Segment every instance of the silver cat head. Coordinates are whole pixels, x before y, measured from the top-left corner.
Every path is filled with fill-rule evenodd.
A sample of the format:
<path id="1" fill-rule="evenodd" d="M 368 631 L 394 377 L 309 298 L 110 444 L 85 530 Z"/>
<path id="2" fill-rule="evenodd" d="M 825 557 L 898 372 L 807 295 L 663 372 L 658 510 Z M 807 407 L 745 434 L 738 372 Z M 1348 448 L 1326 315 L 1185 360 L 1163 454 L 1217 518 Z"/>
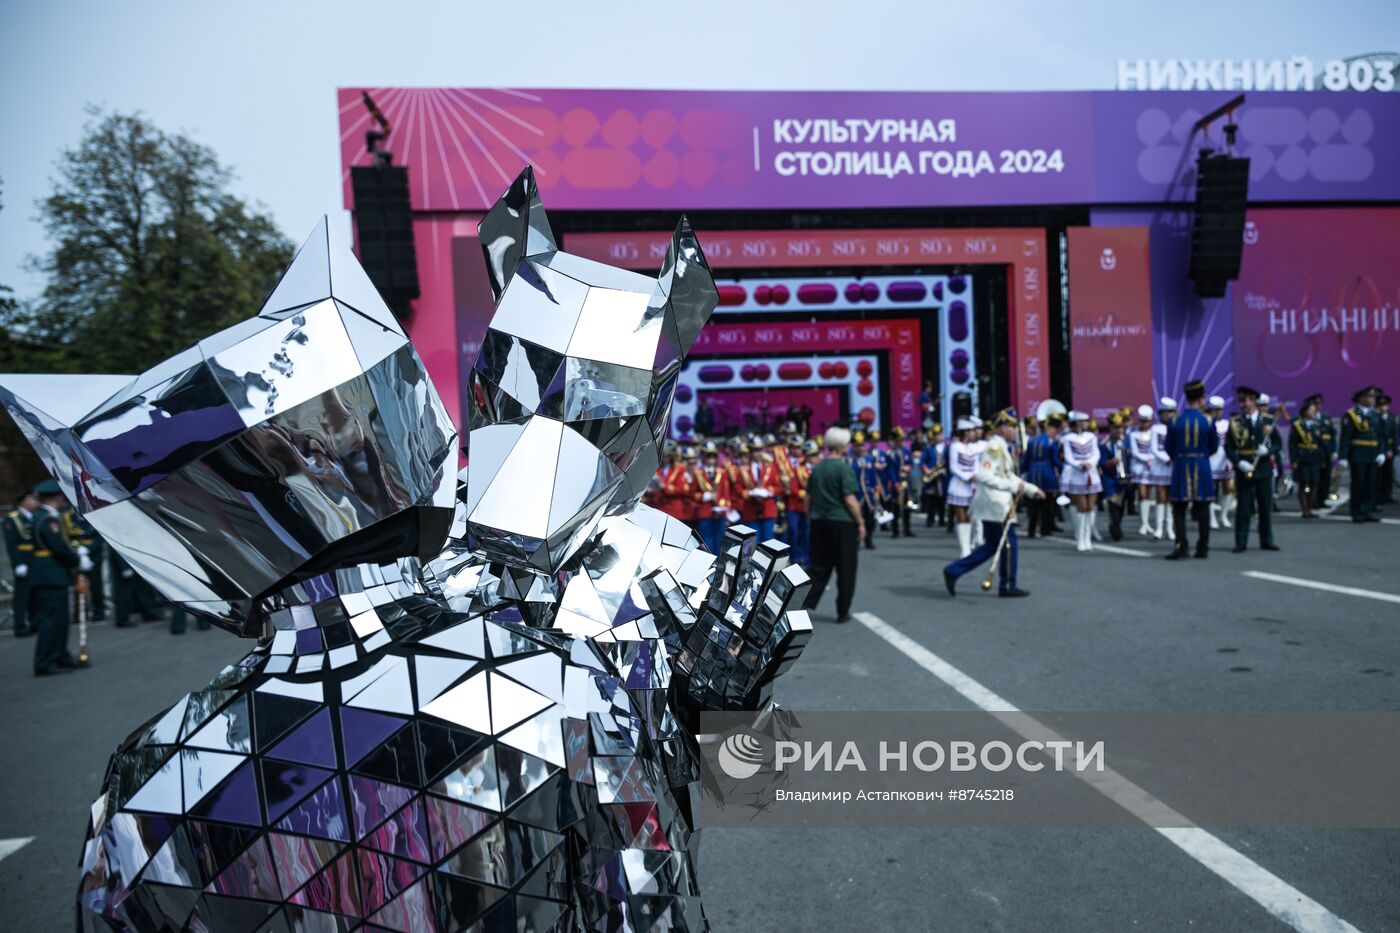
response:
<path id="1" fill-rule="evenodd" d="M 348 248 L 333 244 L 324 220 L 301 249 L 258 315 L 220 332 L 138 376 L 0 376 L 0 398 L 76 508 L 110 545 L 165 596 L 245 636 L 261 634 L 264 597 L 318 574 L 358 563 L 436 554 L 451 524 L 457 459 L 456 434 L 416 352 Z"/>
<path id="2" fill-rule="evenodd" d="M 719 301 L 718 293 L 696 237 L 684 217 L 676 229 L 657 280 L 560 251 L 543 210 L 532 170 L 528 166 L 481 222 L 479 230 L 497 306 L 470 379 L 467 529 L 477 548 L 506 563 L 552 572 L 565 564 L 592 535 L 601 516 L 626 512 L 638 502 L 659 464 L 657 446 L 664 435 L 680 365 Z"/>

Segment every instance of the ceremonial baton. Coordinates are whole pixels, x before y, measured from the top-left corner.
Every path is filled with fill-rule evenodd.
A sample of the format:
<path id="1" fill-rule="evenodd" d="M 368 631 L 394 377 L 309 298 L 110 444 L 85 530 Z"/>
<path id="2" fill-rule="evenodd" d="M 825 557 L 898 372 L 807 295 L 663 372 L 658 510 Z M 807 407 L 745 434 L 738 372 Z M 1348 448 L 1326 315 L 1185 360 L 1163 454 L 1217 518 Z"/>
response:
<path id="1" fill-rule="evenodd" d="M 1016 519 L 1018 506 L 1023 493 L 1018 492 L 1013 499 L 1006 518 L 1004 522 L 999 544 L 993 558 L 992 563 L 986 577 L 981 585 L 982 591 L 990 591 L 1001 559 L 1002 553 L 1007 543 L 1009 532 L 1011 525 Z"/>
<path id="2" fill-rule="evenodd" d="M 89 597 L 91 586 L 88 574 L 77 574 L 75 584 L 75 591 L 77 595 L 77 606 L 79 637 L 79 644 L 76 662 L 79 666 L 87 666 L 90 662 L 90 656 L 88 648 Z"/>

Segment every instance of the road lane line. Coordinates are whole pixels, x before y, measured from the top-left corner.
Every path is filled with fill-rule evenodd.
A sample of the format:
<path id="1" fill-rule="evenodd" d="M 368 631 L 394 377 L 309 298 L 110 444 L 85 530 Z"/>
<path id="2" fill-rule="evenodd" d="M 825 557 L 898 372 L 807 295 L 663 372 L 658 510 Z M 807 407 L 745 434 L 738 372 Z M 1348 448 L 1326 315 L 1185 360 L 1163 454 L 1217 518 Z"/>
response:
<path id="1" fill-rule="evenodd" d="M 1354 596 L 1394 603 L 1400 603 L 1400 595 L 1396 595 L 1357 588 L 1257 571 L 1243 571 L 1242 575 L 1256 579 Z"/>
<path id="2" fill-rule="evenodd" d="M 1093 550 L 1135 557 L 1152 557 L 1153 553 L 1117 546 L 1093 542 Z M 1047 539 L 1069 546 L 1075 546 L 1075 542 L 1063 538 L 1052 538 Z"/>
<path id="3" fill-rule="evenodd" d="M 1259 904 L 1279 920 L 1304 933 L 1359 933 L 1356 928 L 1324 907 L 1204 829 L 1189 825 L 1189 820 L 1116 771 L 1107 768 L 1102 772 L 1077 772 L 1073 774 L 1160 833 L 1197 862 Z M 987 712 L 1024 738 L 1043 742 L 1064 740 L 1055 731 L 1019 709 L 937 655 L 870 612 L 854 612 L 855 619 L 983 711 Z M 1162 823 L 1178 824 L 1172 828 L 1158 825 Z"/>
<path id="4" fill-rule="evenodd" d="M 17 838 L 0 839 L 0 861 L 15 853 L 33 841 L 34 837 L 19 837 Z"/>

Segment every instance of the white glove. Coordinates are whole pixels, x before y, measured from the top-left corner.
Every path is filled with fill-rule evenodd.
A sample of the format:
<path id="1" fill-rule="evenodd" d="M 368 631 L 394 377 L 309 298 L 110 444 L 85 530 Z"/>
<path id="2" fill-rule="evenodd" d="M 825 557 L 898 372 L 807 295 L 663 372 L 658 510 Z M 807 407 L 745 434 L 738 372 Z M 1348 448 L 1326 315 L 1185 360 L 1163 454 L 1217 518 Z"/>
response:
<path id="1" fill-rule="evenodd" d="M 714 494 L 711 492 L 705 492 L 702 497 L 702 501 L 707 502 L 714 502 Z"/>
<path id="2" fill-rule="evenodd" d="M 75 548 L 75 553 L 81 558 L 88 558 L 90 555 L 89 547 L 80 545 Z"/>
<path id="3" fill-rule="evenodd" d="M 94 569 L 94 565 L 85 552 L 80 557 L 78 568 L 78 573 L 89 573 Z M 86 548 L 81 548 L 82 551 L 86 551 Z"/>
<path id="4" fill-rule="evenodd" d="M 1383 453 L 1377 455 L 1376 463 L 1379 465 L 1383 464 L 1387 456 Z"/>
<path id="5" fill-rule="evenodd" d="M 27 576 L 29 566 L 21 564 L 14 567 L 14 576 L 17 578 L 23 578 Z"/>
<path id="6" fill-rule="evenodd" d="M 1254 462 L 1245 460 L 1240 460 L 1238 464 L 1238 468 L 1241 472 L 1248 473 L 1253 473 L 1255 466 Z"/>

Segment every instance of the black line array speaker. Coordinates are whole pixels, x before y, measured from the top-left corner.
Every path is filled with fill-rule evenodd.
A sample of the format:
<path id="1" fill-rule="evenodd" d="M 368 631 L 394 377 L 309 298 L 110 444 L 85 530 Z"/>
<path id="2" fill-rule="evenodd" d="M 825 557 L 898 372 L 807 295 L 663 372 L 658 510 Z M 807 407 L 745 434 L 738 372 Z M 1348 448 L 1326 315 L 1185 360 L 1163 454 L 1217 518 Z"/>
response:
<path id="1" fill-rule="evenodd" d="M 1227 283 L 1239 277 L 1248 193 L 1249 159 L 1219 154 L 1203 154 L 1198 160 L 1196 199 L 1191 243 L 1190 276 L 1199 297 L 1223 297 Z"/>
<path id="2" fill-rule="evenodd" d="M 370 279 L 392 311 L 399 317 L 406 317 L 410 308 L 409 302 L 419 297 L 420 292 L 417 271 L 407 168 L 402 165 L 352 166 L 351 175 L 359 258 Z"/>

